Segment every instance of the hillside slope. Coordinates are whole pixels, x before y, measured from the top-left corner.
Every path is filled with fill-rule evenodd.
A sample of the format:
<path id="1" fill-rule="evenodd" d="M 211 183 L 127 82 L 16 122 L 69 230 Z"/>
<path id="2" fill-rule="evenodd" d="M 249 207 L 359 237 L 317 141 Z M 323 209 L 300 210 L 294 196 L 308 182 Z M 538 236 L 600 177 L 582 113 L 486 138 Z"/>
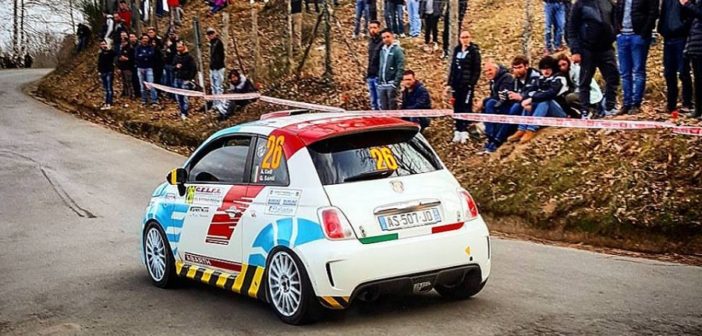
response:
<path id="1" fill-rule="evenodd" d="M 546 129 L 529 145 L 507 145 L 491 156 L 478 156 L 482 143 L 455 145 L 448 142 L 452 134 L 452 119 L 442 118 L 434 121 L 426 135 L 444 161 L 466 188 L 473 192 L 483 214 L 489 215 L 491 230 L 647 252 L 702 254 L 702 138 L 672 135 L 669 131 L 592 131 L 565 129 Z M 257 75 L 265 93 L 272 96 L 355 109 L 368 109 L 366 88 L 363 79 L 365 63 L 366 41 L 350 39 L 353 24 L 353 3 L 344 0 L 334 13 L 341 23 L 341 31 L 335 26 L 332 48 L 335 75 L 333 84 L 321 81 L 323 45 L 320 37 L 317 41 L 300 80 L 284 74 L 285 30 L 284 2 L 276 0 L 265 6 L 261 4 L 258 21 L 262 55 Z M 120 130 L 158 143 L 186 154 L 216 129 L 257 118 L 262 113 L 285 108 L 261 103 L 253 104 L 226 122 L 216 122 L 212 116 L 195 112 L 185 123 L 178 119 L 175 105 L 169 102 L 162 111 L 154 111 L 135 106 L 106 112 L 97 110 L 103 96 L 95 68 L 95 49 L 67 61 L 40 83 L 39 93 L 67 109 Z M 464 27 L 469 27 L 485 58 L 492 57 L 506 63 L 526 45 L 533 59 L 537 59 L 543 47 L 542 37 L 543 25 L 541 2 L 533 0 L 472 0 Z M 413 69 L 430 90 L 435 109 L 448 107 L 441 94 L 447 66 L 437 53 L 428 54 L 421 49 L 422 39 L 401 39 L 401 43 L 407 54 L 407 68 Z M 665 93 L 661 73 L 661 45 L 652 48 L 649 60 L 649 83 L 644 113 L 633 118 L 664 121 L 669 117 L 661 112 Z M 231 35 L 236 37 L 242 64 L 249 70 L 254 66 L 251 12 L 248 4 L 237 2 L 226 9 L 231 15 Z M 199 2 L 192 2 L 186 9 L 186 17 L 200 16 L 203 27 L 213 26 L 222 29 L 221 17 L 205 18 L 206 8 Z M 239 67 L 230 40 L 227 51 L 227 62 L 232 67 Z M 316 18 L 314 14 L 305 14 L 305 36 L 309 35 Z M 486 92 L 486 80 L 482 78 L 478 97 Z M 191 32 L 185 28 L 180 35 L 193 42 Z M 362 62 L 360 67 L 355 63 L 353 54 Z M 191 19 L 187 19 L 183 27 L 191 27 Z M 350 40 L 350 49 L 344 44 L 344 39 Z M 120 92 L 118 81 L 114 87 Z"/>

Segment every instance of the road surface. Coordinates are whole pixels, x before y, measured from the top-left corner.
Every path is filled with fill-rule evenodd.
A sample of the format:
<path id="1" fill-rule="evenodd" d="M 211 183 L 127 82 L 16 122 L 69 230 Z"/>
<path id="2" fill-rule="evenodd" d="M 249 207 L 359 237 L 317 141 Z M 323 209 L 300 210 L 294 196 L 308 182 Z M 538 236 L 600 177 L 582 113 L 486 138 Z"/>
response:
<path id="1" fill-rule="evenodd" d="M 475 299 L 459 302 L 447 302 L 434 293 L 402 298 L 389 298 L 373 305 L 354 305 L 351 309 L 309 326 L 295 327 L 282 324 L 264 303 L 192 282 L 171 291 L 153 287 L 139 258 L 140 220 L 153 188 L 162 181 L 167 171 L 183 162 L 183 157 L 147 143 L 79 119 L 36 101 L 21 92 L 21 86 L 42 77 L 47 70 L 0 71 L 0 273 L 0 334 L 81 335 L 275 335 L 279 334 L 430 335 L 631 334 L 702 334 L 702 268 L 608 255 L 510 240 L 494 240 L 492 275 L 485 289 Z"/>

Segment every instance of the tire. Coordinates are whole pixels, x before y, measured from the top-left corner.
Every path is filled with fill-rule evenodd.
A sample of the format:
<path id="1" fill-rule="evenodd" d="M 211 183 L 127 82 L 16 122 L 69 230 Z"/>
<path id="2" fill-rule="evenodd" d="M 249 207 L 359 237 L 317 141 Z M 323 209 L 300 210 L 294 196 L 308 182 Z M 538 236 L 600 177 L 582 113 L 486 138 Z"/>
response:
<path id="1" fill-rule="evenodd" d="M 482 281 L 481 276 L 481 272 L 478 270 L 474 270 L 464 275 L 462 279 L 456 283 L 452 284 L 437 284 L 435 287 L 436 291 L 442 296 L 450 299 L 459 300 L 464 300 L 476 295 L 483 289 L 487 281 L 488 280 Z"/>
<path id="2" fill-rule="evenodd" d="M 322 308 L 317 299 L 304 266 L 297 256 L 290 250 L 286 248 L 276 248 L 271 253 L 266 264 L 265 281 L 266 298 L 276 314 L 283 322 L 293 325 L 301 325 L 316 321 L 319 317 Z"/>
<path id="3" fill-rule="evenodd" d="M 150 279 L 155 286 L 161 288 L 171 288 L 175 285 L 177 278 L 175 267 L 175 261 L 166 236 L 161 227 L 158 223 L 153 222 L 148 224 L 143 234 L 142 245 L 144 253 L 144 260 Z"/>

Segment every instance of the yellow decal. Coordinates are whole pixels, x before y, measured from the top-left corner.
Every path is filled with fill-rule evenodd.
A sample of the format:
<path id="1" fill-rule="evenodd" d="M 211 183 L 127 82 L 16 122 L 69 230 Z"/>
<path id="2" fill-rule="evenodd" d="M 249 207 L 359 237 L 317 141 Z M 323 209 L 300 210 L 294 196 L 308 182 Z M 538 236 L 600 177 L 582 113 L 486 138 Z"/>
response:
<path id="1" fill-rule="evenodd" d="M 398 168 L 397 160 L 391 150 L 387 147 L 376 147 L 370 149 L 370 154 L 372 158 L 376 161 L 376 169 L 380 171 L 381 170 L 397 170 Z"/>
<path id="2" fill-rule="evenodd" d="M 260 267 L 256 267 L 255 273 L 251 284 L 249 289 L 248 294 L 251 297 L 257 297 L 257 295 L 262 278 L 264 269 Z"/>
<path id="3" fill-rule="evenodd" d="M 226 282 L 230 274 L 226 273 L 222 273 L 219 277 L 216 283 L 216 286 L 222 288 L 224 288 Z"/>
<path id="4" fill-rule="evenodd" d="M 283 151 L 283 145 L 286 137 L 282 136 L 270 136 L 268 139 L 266 147 L 267 147 L 266 153 L 261 164 L 261 169 L 278 169 L 281 163 Z"/>
<path id="5" fill-rule="evenodd" d="M 470 246 L 468 246 L 467 248 L 466 246 L 465 253 L 470 256 L 471 252 Z"/>
<path id="6" fill-rule="evenodd" d="M 170 184 L 173 185 L 177 185 L 177 169 L 173 169 L 170 174 L 170 180 L 171 178 Z"/>
<path id="7" fill-rule="evenodd" d="M 241 294 L 241 290 L 244 280 L 246 272 L 248 266 L 247 264 L 243 264 L 241 269 L 238 275 L 235 280 L 232 290 L 237 293 Z"/>
<path id="8" fill-rule="evenodd" d="M 203 277 L 202 275 L 201 281 L 208 284 L 214 271 L 213 269 L 206 269 L 203 273 Z"/>
<path id="9" fill-rule="evenodd" d="M 187 188 L 186 199 L 186 204 L 192 204 L 193 202 L 194 197 L 195 193 L 195 186 L 190 186 Z"/>
<path id="10" fill-rule="evenodd" d="M 194 278 L 196 273 L 197 273 L 198 268 L 196 267 L 190 267 L 186 276 L 187 277 L 192 279 Z"/>

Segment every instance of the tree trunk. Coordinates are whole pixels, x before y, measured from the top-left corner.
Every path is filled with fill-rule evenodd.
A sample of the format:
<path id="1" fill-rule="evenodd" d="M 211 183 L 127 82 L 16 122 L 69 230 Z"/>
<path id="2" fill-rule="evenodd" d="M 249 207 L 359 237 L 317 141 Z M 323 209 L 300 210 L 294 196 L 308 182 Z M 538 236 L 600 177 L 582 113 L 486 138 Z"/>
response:
<path id="1" fill-rule="evenodd" d="M 13 43 L 12 41 L 13 54 L 16 55 L 19 53 L 18 47 L 19 31 L 18 5 L 18 0 L 14 0 L 13 3 Z"/>
<path id="2" fill-rule="evenodd" d="M 287 69 L 287 74 L 291 72 L 293 67 L 293 41 L 294 39 L 292 25 L 291 0 L 286 0 L 287 4 L 287 26 L 288 32 L 287 51 L 287 55 L 288 59 L 286 63 Z M 300 26 L 297 28 L 301 30 Z"/>
<path id="3" fill-rule="evenodd" d="M 222 11 L 223 30 L 222 33 L 223 46 L 226 56 L 228 44 L 229 43 L 230 19 L 229 13 L 225 11 Z"/>
<path id="4" fill-rule="evenodd" d="M 132 8 L 132 25 L 135 26 L 137 37 L 140 37 L 142 32 L 142 21 L 141 8 L 142 0 L 137 0 L 133 3 Z"/>
<path id="5" fill-rule="evenodd" d="M 206 91 L 204 79 L 204 70 L 205 72 L 204 65 L 202 56 L 201 45 L 201 32 L 200 25 L 198 17 L 193 17 L 193 28 L 195 44 L 196 52 L 196 56 L 198 60 L 199 67 L 198 74 L 198 80 L 199 84 L 202 88 L 204 94 L 206 94 Z M 206 102 L 204 106 L 205 108 L 205 113 L 208 113 L 207 105 Z"/>
<path id="6" fill-rule="evenodd" d="M 453 52 L 452 54 L 453 47 L 457 45 L 458 41 L 458 37 L 460 33 L 460 29 L 458 20 L 459 8 L 459 4 L 458 0 L 449 0 L 449 21 L 444 23 L 449 25 L 449 47 L 447 48 L 451 54 L 449 56 L 448 69 L 450 73 L 450 71 L 453 60 Z"/>
<path id="7" fill-rule="evenodd" d="M 74 36 L 75 35 L 77 31 L 76 30 L 77 28 L 75 23 L 74 14 L 73 10 L 74 10 L 73 0 L 68 0 L 69 8 L 69 10 L 71 25 Z"/>
<path id="8" fill-rule="evenodd" d="M 254 42 L 254 67 L 251 72 L 255 83 L 260 81 L 260 74 L 259 70 L 260 60 L 260 47 L 258 35 L 257 11 L 256 6 L 253 0 L 251 0 L 252 29 L 252 34 Z"/>
<path id="9" fill-rule="evenodd" d="M 20 16 L 20 41 L 19 39 L 20 47 L 20 55 L 23 55 L 26 49 L 25 32 L 24 24 L 25 10 L 25 5 L 24 0 L 20 0 L 21 5 Z"/>
<path id="10" fill-rule="evenodd" d="M 329 7 L 329 0 L 324 0 L 324 21 L 325 25 L 324 29 L 325 51 L 325 70 L 323 76 L 327 82 L 331 82 L 333 79 L 333 75 L 331 61 L 331 27 Z"/>

